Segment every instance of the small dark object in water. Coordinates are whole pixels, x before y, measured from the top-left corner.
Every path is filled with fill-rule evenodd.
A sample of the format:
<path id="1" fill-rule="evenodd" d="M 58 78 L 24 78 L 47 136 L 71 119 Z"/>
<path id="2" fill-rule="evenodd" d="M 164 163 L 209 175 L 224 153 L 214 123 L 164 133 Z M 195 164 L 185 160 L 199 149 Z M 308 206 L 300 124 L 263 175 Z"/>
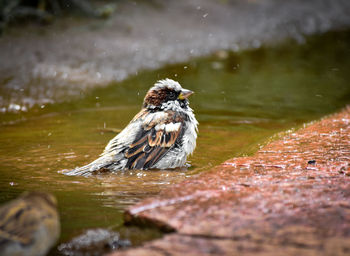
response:
<path id="1" fill-rule="evenodd" d="M 309 159 L 308 164 L 316 164 L 316 160 L 310 160 Z"/>

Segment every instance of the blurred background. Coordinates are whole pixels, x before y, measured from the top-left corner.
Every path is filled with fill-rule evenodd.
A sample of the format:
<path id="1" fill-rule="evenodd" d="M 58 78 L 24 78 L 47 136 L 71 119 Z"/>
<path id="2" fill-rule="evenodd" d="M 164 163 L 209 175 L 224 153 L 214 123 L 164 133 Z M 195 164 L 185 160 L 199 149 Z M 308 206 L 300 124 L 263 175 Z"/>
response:
<path id="1" fill-rule="evenodd" d="M 243 0 L 145 1 L 31 0 L 0 0 L 0 203 L 4 203 L 27 190 L 48 190 L 58 198 L 62 229 L 59 243 L 49 255 L 69 255 L 70 240 L 92 228 L 103 228 L 112 232 L 105 240 L 116 239 L 116 232 L 133 246 L 162 235 L 159 231 L 124 226 L 122 215 L 126 207 L 142 199 L 156 194 L 163 188 L 204 171 L 232 157 L 250 155 L 262 146 L 285 131 L 292 130 L 340 109 L 350 103 L 350 0 L 293 0 L 289 1 L 269 0 Z M 179 81 L 184 87 L 195 91 L 190 101 L 200 125 L 196 151 L 190 159 L 189 169 L 156 171 L 135 171 L 101 175 L 94 178 L 66 177 L 60 171 L 85 164 L 95 159 L 102 151 L 107 142 L 116 135 L 116 130 L 124 128 L 140 108 L 146 91 L 158 80 L 167 77 Z M 92 246 L 85 250 L 91 254 L 102 249 Z"/>

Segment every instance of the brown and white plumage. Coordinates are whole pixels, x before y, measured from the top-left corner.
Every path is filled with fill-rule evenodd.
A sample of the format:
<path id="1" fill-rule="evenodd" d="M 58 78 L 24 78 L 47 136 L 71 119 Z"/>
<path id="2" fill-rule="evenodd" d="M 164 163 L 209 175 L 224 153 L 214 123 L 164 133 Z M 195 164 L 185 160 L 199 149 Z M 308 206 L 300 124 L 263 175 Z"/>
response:
<path id="1" fill-rule="evenodd" d="M 58 239 L 60 230 L 59 216 L 57 210 L 57 203 L 55 198 L 50 194 L 43 192 L 29 192 L 22 195 L 22 196 L 1 206 L 0 211 L 0 255 L 5 256 L 12 256 L 16 255 L 29 256 L 38 256 L 45 255 Z"/>
<path id="2" fill-rule="evenodd" d="M 184 165 L 188 155 L 192 153 L 196 146 L 197 130 L 198 123 L 195 117 L 187 99 L 193 92 L 182 88 L 178 82 L 170 79 L 165 79 L 157 82 L 147 93 L 145 97 L 142 109 L 132 120 L 125 129 L 110 141 L 99 158 L 87 165 L 73 170 L 66 173 L 68 175 L 80 175 L 87 176 L 95 172 L 108 170 L 113 171 L 128 169 L 164 169 L 180 167 Z"/>

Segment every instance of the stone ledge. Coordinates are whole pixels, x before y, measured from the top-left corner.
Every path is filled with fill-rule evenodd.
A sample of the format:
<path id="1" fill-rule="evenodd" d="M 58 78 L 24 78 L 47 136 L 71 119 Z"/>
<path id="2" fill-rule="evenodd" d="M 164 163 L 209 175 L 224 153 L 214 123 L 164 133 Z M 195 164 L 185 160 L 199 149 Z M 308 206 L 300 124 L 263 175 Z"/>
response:
<path id="1" fill-rule="evenodd" d="M 129 208 L 126 213 L 125 221 L 150 224 L 169 231 L 175 230 L 177 233 L 166 236 L 162 239 L 146 243 L 143 247 L 116 253 L 112 255 L 177 255 L 184 252 L 194 255 L 208 255 L 217 254 L 222 255 L 243 254 L 298 254 L 315 255 L 321 253 L 325 255 L 341 255 L 350 253 L 350 107 L 342 111 L 305 127 L 265 146 L 252 157 L 244 157 L 231 159 L 209 171 L 163 190 L 157 197 L 147 199 Z"/>
<path id="2" fill-rule="evenodd" d="M 207 238 L 181 235 L 179 234 L 170 234 L 172 235 L 167 235 L 162 239 L 157 240 L 147 243 L 142 247 L 119 252 L 109 255 L 112 256 L 141 256 L 150 255 L 154 256 L 175 255 L 189 255 L 193 256 L 214 255 L 253 255 L 251 256 L 273 255 L 349 255 L 349 240 L 344 238 L 337 237 L 326 240 L 321 248 L 313 247 L 308 247 L 284 244 L 284 245 L 268 243 L 263 241 L 257 242 L 248 239 L 242 240 L 221 239 L 213 238 Z"/>

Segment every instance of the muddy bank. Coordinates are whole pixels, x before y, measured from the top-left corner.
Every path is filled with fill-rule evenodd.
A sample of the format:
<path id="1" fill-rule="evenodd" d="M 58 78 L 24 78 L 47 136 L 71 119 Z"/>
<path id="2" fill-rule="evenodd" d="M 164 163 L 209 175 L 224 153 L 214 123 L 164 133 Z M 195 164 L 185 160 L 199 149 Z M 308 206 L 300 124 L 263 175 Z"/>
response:
<path id="1" fill-rule="evenodd" d="M 254 156 L 235 158 L 227 161 L 208 172 L 187 180 L 162 191 L 157 197 L 147 199 L 129 208 L 125 216 L 126 222 L 156 226 L 164 230 L 177 232 L 161 239 L 146 243 L 143 247 L 113 254 L 118 255 L 178 255 L 185 252 L 191 255 L 227 255 L 240 254 L 249 255 L 254 254 L 265 255 L 278 254 L 293 255 L 302 253 L 304 255 L 347 255 L 350 251 L 350 202 L 350 107 L 340 112 L 299 130 L 289 132 L 281 138 L 260 149 Z"/>
<path id="2" fill-rule="evenodd" d="M 303 43 L 303 36 L 350 26 L 350 2 L 346 0 L 317 0 L 307 1 L 297 0 L 286 2 L 275 0 L 253 1 L 244 0 L 234 1 L 220 1 L 198 0 L 195 1 L 169 1 L 165 3 L 158 1 L 149 2 L 145 1 L 120 1 L 114 16 L 108 20 L 94 20 L 84 21 L 67 19 L 50 26 L 41 28 L 31 26 L 16 30 L 0 38 L 0 108 L 2 112 L 26 110 L 33 105 L 66 100 L 98 86 L 103 86 L 113 81 L 119 81 L 144 69 L 155 69 L 165 64 L 185 61 L 195 56 L 202 56 L 222 48 L 236 50 L 259 47 L 265 43 L 274 43 L 286 38 L 293 38 Z"/>

